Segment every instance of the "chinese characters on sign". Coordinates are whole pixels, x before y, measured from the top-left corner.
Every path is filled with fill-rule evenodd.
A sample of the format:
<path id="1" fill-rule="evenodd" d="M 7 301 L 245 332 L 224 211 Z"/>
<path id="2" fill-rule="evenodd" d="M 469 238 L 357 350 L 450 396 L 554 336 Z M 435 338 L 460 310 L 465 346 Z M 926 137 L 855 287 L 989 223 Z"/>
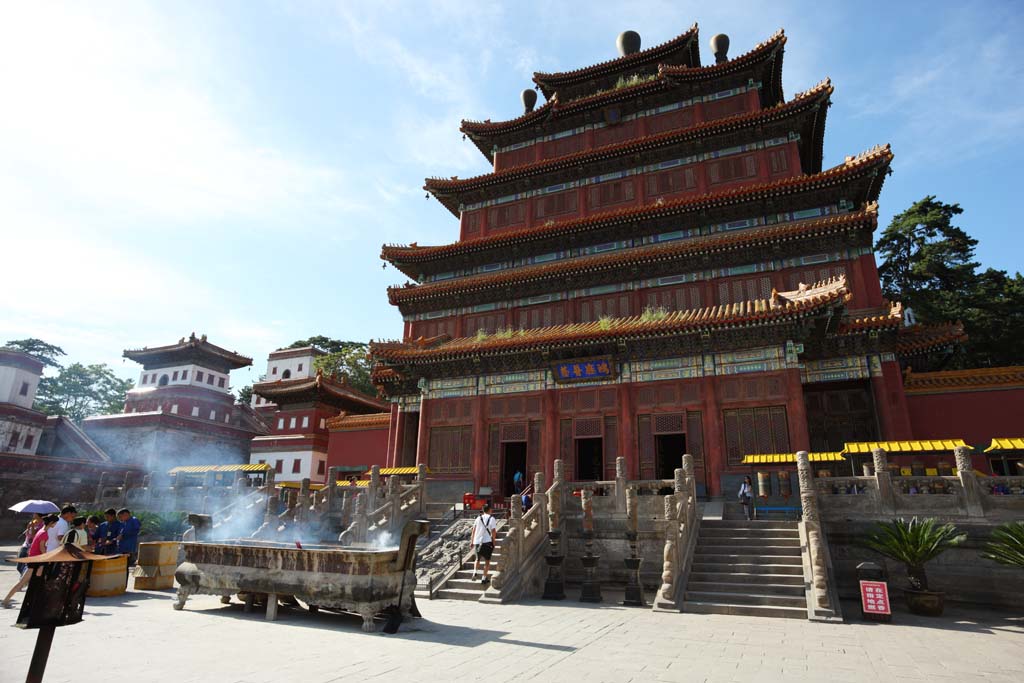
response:
<path id="1" fill-rule="evenodd" d="M 887 583 L 880 581 L 870 581 L 860 580 L 860 588 L 862 604 L 862 611 L 866 614 L 882 614 L 886 615 L 891 614 L 887 589 Z"/>
<path id="2" fill-rule="evenodd" d="M 613 362 L 607 358 L 598 358 L 589 360 L 557 362 L 553 366 L 553 372 L 557 382 L 567 382 L 609 379 L 615 377 L 615 370 Z"/>

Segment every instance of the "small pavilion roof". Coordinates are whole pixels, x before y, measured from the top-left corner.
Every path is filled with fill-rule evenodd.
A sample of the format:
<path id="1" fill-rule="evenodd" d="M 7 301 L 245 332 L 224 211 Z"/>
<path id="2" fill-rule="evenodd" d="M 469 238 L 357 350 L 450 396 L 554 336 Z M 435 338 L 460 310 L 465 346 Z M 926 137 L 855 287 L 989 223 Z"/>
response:
<path id="1" fill-rule="evenodd" d="M 178 343 L 159 347 L 145 347 L 141 349 L 128 349 L 123 352 L 123 357 L 130 359 L 143 365 L 145 369 L 157 368 L 183 364 L 195 364 L 224 371 L 250 366 L 252 359 L 208 342 L 205 334 L 197 338 L 194 332 L 187 338 L 182 338 Z"/>
<path id="2" fill-rule="evenodd" d="M 578 278 L 589 273 L 607 272 L 630 268 L 643 272 L 657 264 L 731 252 L 745 252 L 762 245 L 780 243 L 865 229 L 870 237 L 877 223 L 877 205 L 871 204 L 865 210 L 729 233 L 714 234 L 658 245 L 646 245 L 609 253 L 590 255 L 558 261 L 409 287 L 393 287 L 388 289 L 389 300 L 393 305 L 442 298 L 454 295 L 493 290 L 504 293 L 510 287 L 522 288 L 527 285 L 559 278 Z"/>
<path id="3" fill-rule="evenodd" d="M 327 377 L 320 370 L 313 378 L 300 378 L 254 383 L 253 392 L 280 406 L 297 403 L 321 402 L 341 408 L 351 413 L 361 414 L 387 411 L 388 405 L 349 386 L 346 381 Z"/>
<path id="4" fill-rule="evenodd" d="M 834 89 L 828 78 L 809 90 L 796 96 L 789 102 L 772 107 L 705 122 L 687 128 L 636 138 L 628 141 L 525 164 L 469 178 L 427 178 L 423 187 L 440 201 L 454 214 L 458 214 L 461 193 L 534 177 L 562 169 L 583 167 L 591 163 L 619 157 L 628 157 L 655 149 L 700 141 L 745 128 L 759 128 L 809 110 L 827 111 L 829 99 Z M 821 160 L 820 142 L 824 132 L 824 115 L 811 135 L 810 144 L 817 148 L 806 171 L 815 172 L 820 170 Z"/>
<path id="5" fill-rule="evenodd" d="M 850 297 L 845 275 L 788 292 L 774 293 L 771 298 L 748 300 L 731 304 L 667 313 L 663 315 L 645 315 L 506 332 L 487 335 L 452 339 L 445 335 L 428 339 L 422 338 L 408 342 L 371 342 L 370 354 L 378 360 L 410 364 L 463 357 L 477 357 L 573 346 L 589 342 L 646 339 L 787 322 L 803 318 L 829 306 L 844 305 Z"/>
<path id="6" fill-rule="evenodd" d="M 534 72 L 533 80 L 546 98 L 550 98 L 556 91 L 568 87 L 581 84 L 599 77 L 622 74 L 665 62 L 686 64 L 690 66 L 700 66 L 698 34 L 698 27 L 695 22 L 689 29 L 675 38 L 653 47 L 586 67 L 570 71 L 549 73 Z"/>
<path id="7" fill-rule="evenodd" d="M 359 431 L 371 429 L 389 428 L 391 416 L 389 412 L 377 412 L 358 415 L 343 413 L 326 421 L 326 427 L 332 431 Z"/>
<path id="8" fill-rule="evenodd" d="M 539 226 L 506 231 L 476 239 L 436 246 L 400 245 L 384 245 L 381 258 L 390 262 L 411 277 L 419 277 L 409 265 L 444 260 L 452 257 L 490 251 L 500 252 L 515 245 L 552 238 L 567 238 L 617 224 L 628 224 L 651 218 L 706 212 L 719 207 L 780 198 L 799 193 L 837 185 L 863 174 L 870 174 L 879 178 L 863 201 L 876 201 L 881 185 L 893 156 L 889 145 L 883 145 L 845 160 L 842 164 L 818 173 L 781 179 L 765 183 L 756 183 L 721 191 L 595 213 L 588 216 L 552 221 Z"/>
<path id="9" fill-rule="evenodd" d="M 839 328 L 839 335 L 861 334 L 867 332 L 897 329 L 903 324 L 903 307 L 901 302 L 885 302 L 883 306 L 876 309 L 865 309 L 854 311 L 849 311 L 846 319 L 841 324 Z"/>
<path id="10" fill-rule="evenodd" d="M 931 372 L 914 372 L 908 369 L 904 377 L 904 389 L 907 394 L 948 393 L 978 391 L 992 391 L 1016 389 L 1024 389 L 1024 365 Z"/>
<path id="11" fill-rule="evenodd" d="M 897 351 L 902 357 L 917 356 L 952 347 L 967 341 L 967 335 L 962 324 L 957 321 L 933 325 L 918 324 L 908 327 L 901 328 L 898 342 Z"/>
<path id="12" fill-rule="evenodd" d="M 501 138 L 517 131 L 556 121 L 580 112 L 605 107 L 612 103 L 671 90 L 683 83 L 693 84 L 713 81 L 727 75 L 758 67 L 761 63 L 774 60 L 770 65 L 770 91 L 765 104 L 776 104 L 782 101 L 781 73 L 783 49 L 786 39 L 781 30 L 750 51 L 725 63 L 707 67 L 693 67 L 659 64 L 657 73 L 649 80 L 643 80 L 639 83 L 586 96 L 562 101 L 556 96 L 533 110 L 513 119 L 504 121 L 485 121 L 463 120 L 459 130 L 470 137 L 483 154 L 492 161 L 492 147 Z"/>

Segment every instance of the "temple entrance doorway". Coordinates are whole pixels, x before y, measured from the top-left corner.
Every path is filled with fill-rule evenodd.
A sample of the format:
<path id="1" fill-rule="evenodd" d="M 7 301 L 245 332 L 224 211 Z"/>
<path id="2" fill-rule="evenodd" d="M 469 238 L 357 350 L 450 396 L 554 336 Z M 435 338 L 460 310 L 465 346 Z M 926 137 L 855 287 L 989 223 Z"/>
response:
<path id="1" fill-rule="evenodd" d="M 522 472 L 524 487 L 527 479 L 527 442 L 507 442 L 502 445 L 503 455 L 501 492 L 504 497 L 509 497 L 515 495 L 514 476 L 516 472 Z"/>
<path id="2" fill-rule="evenodd" d="M 686 451 L 686 439 L 685 434 L 661 434 L 655 436 L 656 448 L 656 479 L 674 479 L 675 469 L 682 467 L 682 456 Z"/>
<path id="3" fill-rule="evenodd" d="M 576 448 L 576 478 L 581 481 L 601 480 L 602 476 L 603 456 L 603 438 L 583 438 L 575 440 Z"/>

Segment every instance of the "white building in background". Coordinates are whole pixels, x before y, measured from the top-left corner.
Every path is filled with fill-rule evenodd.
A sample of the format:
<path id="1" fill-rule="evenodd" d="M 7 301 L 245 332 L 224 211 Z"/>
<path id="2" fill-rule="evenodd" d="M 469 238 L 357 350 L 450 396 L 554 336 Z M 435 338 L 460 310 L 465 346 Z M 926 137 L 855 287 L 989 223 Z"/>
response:
<path id="1" fill-rule="evenodd" d="M 26 353 L 7 349 L 0 349 L 0 452 L 30 455 L 36 454 L 47 420 L 46 415 L 33 409 L 33 406 L 44 365 L 41 361 Z"/>

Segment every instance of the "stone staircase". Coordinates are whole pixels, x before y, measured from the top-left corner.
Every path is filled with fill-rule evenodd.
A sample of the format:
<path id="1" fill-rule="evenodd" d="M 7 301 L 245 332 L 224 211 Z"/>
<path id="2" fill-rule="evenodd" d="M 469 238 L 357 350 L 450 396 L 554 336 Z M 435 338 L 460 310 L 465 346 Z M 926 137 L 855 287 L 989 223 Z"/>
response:
<path id="1" fill-rule="evenodd" d="M 797 523 L 792 521 L 705 520 L 701 524 L 691 568 L 684 595 L 682 612 L 782 617 L 808 619 L 801 547 Z"/>
<path id="2" fill-rule="evenodd" d="M 482 561 L 476 579 L 472 579 L 473 567 L 473 560 L 468 560 L 435 594 L 435 599 L 474 600 L 479 600 L 482 594 L 489 585 L 481 584 L 483 565 Z M 490 575 L 492 579 L 497 575 L 496 567 L 501 556 L 502 542 L 508 533 L 508 527 L 500 522 L 496 537 L 495 548 L 491 560 L 491 570 Z"/>

